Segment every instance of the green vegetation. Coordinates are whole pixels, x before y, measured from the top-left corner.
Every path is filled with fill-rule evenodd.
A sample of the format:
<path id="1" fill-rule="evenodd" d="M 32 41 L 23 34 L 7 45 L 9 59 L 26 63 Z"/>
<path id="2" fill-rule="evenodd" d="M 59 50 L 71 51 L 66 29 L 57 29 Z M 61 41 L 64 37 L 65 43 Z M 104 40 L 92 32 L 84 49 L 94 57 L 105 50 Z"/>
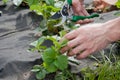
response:
<path id="1" fill-rule="evenodd" d="M 30 44 L 35 47 L 30 50 L 32 51 L 37 50 L 40 54 L 42 58 L 43 62 L 43 63 L 39 65 L 35 65 L 32 70 L 32 71 L 37 73 L 36 74 L 37 79 L 41 80 L 45 78 L 48 75 L 52 73 L 55 74 L 54 79 L 55 80 L 77 80 L 77 76 L 73 73 L 71 73 L 70 69 L 68 67 L 68 63 L 69 61 L 67 56 L 66 55 L 62 55 L 60 51 L 61 47 L 65 46 L 67 42 L 67 40 L 63 41 L 64 42 L 59 42 L 59 38 L 63 36 L 66 32 L 65 31 L 71 30 L 75 28 L 77 28 L 76 27 L 70 24 L 67 24 L 63 26 L 57 27 L 55 27 L 53 26 L 59 22 L 59 20 L 54 20 L 50 19 L 50 17 L 52 14 L 53 13 L 61 9 L 60 8 L 60 7 L 55 8 L 54 6 L 55 2 L 54 1 L 48 2 L 43 1 L 39 3 L 43 6 L 39 6 L 39 4 L 35 5 L 31 5 L 30 8 L 30 9 L 43 16 L 43 20 L 40 22 L 40 26 L 39 29 L 43 34 L 47 35 L 40 38 L 36 41 Z M 113 57 L 107 57 L 105 54 L 102 54 L 103 59 L 102 60 L 98 60 L 94 57 L 91 58 L 93 58 L 98 61 L 96 61 L 97 67 L 95 64 L 94 69 L 92 69 L 88 67 L 81 69 L 80 75 L 81 73 L 82 75 L 83 76 L 78 78 L 81 80 L 120 80 L 119 76 L 120 72 L 120 63 L 119 58 L 115 58 L 117 57 L 113 54 L 115 53 L 110 53 L 110 55 L 108 55 Z M 49 40 L 53 42 L 53 45 L 51 47 L 47 48 L 47 47 L 42 45 L 42 44 L 45 40 Z M 56 35 L 57 33 L 57 37 L 54 38 L 53 35 L 53 30 Z M 59 35 L 58 33 L 60 33 L 60 37 Z M 118 3 L 117 4 L 118 6 Z M 64 31 L 61 31 L 62 30 Z"/>
<path id="2" fill-rule="evenodd" d="M 75 80 L 72 73 L 70 73 L 70 71 L 68 69 L 68 57 L 66 55 L 62 55 L 62 53 L 60 51 L 61 47 L 65 46 L 67 42 L 67 40 L 61 41 L 63 42 L 58 42 L 58 38 L 57 40 L 56 38 L 49 36 L 45 37 L 42 37 L 40 38 L 36 41 L 30 44 L 31 45 L 35 47 L 31 49 L 31 51 L 38 50 L 41 55 L 43 62 L 41 65 L 35 65 L 32 70 L 33 72 L 37 72 L 36 76 L 38 80 L 39 79 L 44 79 L 47 74 L 54 73 L 55 71 L 56 75 L 55 77 L 57 78 L 54 80 L 67 80 L 65 79 L 69 80 L 70 79 Z M 47 47 L 42 45 L 42 43 L 46 40 L 51 40 L 53 43 L 54 44 L 50 46 L 52 47 L 47 48 Z M 62 31 L 61 35 L 63 33 Z"/>
<path id="3" fill-rule="evenodd" d="M 120 8 L 120 0 L 118 0 L 115 5 L 119 8 Z"/>
<path id="4" fill-rule="evenodd" d="M 84 73 L 84 79 L 82 80 L 120 80 L 119 73 L 120 75 L 120 61 L 119 60 L 117 61 L 112 63 L 108 62 L 102 63 L 103 64 L 98 64 L 96 68 L 94 70 L 89 68 L 90 67 L 82 69 L 81 72 L 83 75 Z"/>
<path id="5" fill-rule="evenodd" d="M 68 63 L 69 61 L 67 56 L 62 54 L 60 51 L 61 48 L 66 45 L 68 40 L 64 40 L 61 42 L 58 41 L 60 40 L 59 38 L 63 37 L 64 34 L 69 31 L 77 27 L 74 26 L 74 23 L 64 23 L 66 24 L 58 27 L 53 26 L 59 23 L 60 19 L 56 20 L 54 20 L 50 18 L 55 12 L 59 11 L 64 0 L 27 0 L 13 0 L 14 4 L 17 6 L 18 6 L 23 2 L 27 3 L 27 6 L 28 4 L 30 10 L 35 12 L 37 13 L 35 14 L 42 15 L 43 19 L 40 23 L 38 30 L 42 32 L 44 36 L 43 36 L 29 45 L 33 46 L 34 47 L 29 50 L 33 51 L 37 51 L 39 52 L 41 57 L 42 57 L 43 63 L 39 65 L 35 65 L 31 71 L 34 72 L 36 72 L 36 78 L 39 80 L 44 80 L 45 77 L 50 74 L 55 74 L 54 79 L 55 80 L 77 80 L 76 74 L 72 73 L 70 71 Z M 112 57 L 107 57 L 105 54 L 102 54 L 103 59 L 101 60 L 99 60 L 94 57 L 91 57 L 97 60 L 96 63 L 97 65 L 94 66 L 94 69 L 92 69 L 88 67 L 81 69 L 80 75 L 81 73 L 82 77 L 81 79 L 79 76 L 79 80 L 120 80 L 119 73 L 120 75 L 120 61 L 118 57 L 117 59 L 115 55 L 113 55 L 115 53 L 110 53 L 110 56 L 112 55 Z M 49 48 L 43 45 L 43 44 L 45 40 L 49 40 L 53 42 L 53 46 L 52 44 Z M 120 0 L 118 0 L 118 1 L 116 4 L 117 7 L 120 7 Z M 3 0 L 4 4 L 5 3 L 9 0 Z M 57 37 L 52 36 L 55 34 Z M 120 43 L 119 41 L 118 43 Z"/>
<path id="6" fill-rule="evenodd" d="M 62 55 L 60 52 L 60 48 L 66 45 L 67 44 L 67 40 L 61 41 L 63 42 L 58 42 L 60 37 L 59 36 L 55 37 L 50 36 L 45 37 L 45 36 L 38 39 L 38 40 L 30 44 L 35 47 L 30 50 L 32 51 L 37 50 L 40 54 L 42 58 L 43 62 L 43 63 L 39 65 L 35 65 L 32 70 L 32 71 L 37 73 L 36 74 L 37 79 L 41 80 L 45 78 L 47 74 L 48 75 L 52 73 L 54 73 L 54 75 L 55 75 L 53 80 L 77 80 L 77 76 L 76 74 L 70 72 L 70 69 L 68 67 L 68 63 L 69 61 L 67 56 L 66 55 Z M 113 55 L 112 48 L 109 54 L 109 56 L 105 55 L 104 52 L 101 52 L 102 58 L 102 60 L 99 60 L 93 56 L 90 56 L 90 58 L 92 58 L 96 60 L 96 62 L 94 66 L 93 67 L 93 68 L 88 67 L 82 68 L 80 74 L 82 74 L 82 77 L 78 77 L 81 80 L 120 80 L 119 73 L 120 75 L 120 63 L 119 56 L 116 56 L 114 53 Z M 47 47 L 42 45 L 42 44 L 45 40 L 49 40 L 53 42 L 53 46 L 52 44 L 51 47 L 47 48 Z M 61 37 L 67 32 L 61 31 L 60 34 Z"/>

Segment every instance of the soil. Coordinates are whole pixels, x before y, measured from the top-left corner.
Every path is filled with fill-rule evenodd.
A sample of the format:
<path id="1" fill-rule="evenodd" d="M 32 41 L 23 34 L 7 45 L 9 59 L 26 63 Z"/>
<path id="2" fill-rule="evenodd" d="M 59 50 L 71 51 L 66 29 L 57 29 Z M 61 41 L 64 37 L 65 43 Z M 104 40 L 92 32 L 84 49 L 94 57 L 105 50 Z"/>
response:
<path id="1" fill-rule="evenodd" d="M 41 62 L 41 58 L 37 51 L 33 53 L 28 51 L 29 47 L 29 44 L 35 40 L 37 39 L 34 36 L 35 32 L 35 28 L 38 27 L 39 23 L 42 19 L 42 17 L 37 15 L 29 10 L 28 8 L 18 7 L 15 6 L 11 3 L 7 3 L 6 6 L 0 6 L 0 11 L 2 11 L 2 13 L 0 17 L 0 80 L 36 80 L 35 76 L 36 75 L 30 72 L 31 68 L 36 64 L 40 64 Z M 86 66 L 93 66 L 94 60 L 92 59 L 87 58 L 87 59 L 76 61 L 81 65 L 77 65 L 70 63 L 71 65 L 71 71 L 75 72 L 73 73 L 77 73 L 81 70 L 79 69 L 82 68 Z M 111 12 L 100 14 L 100 17 L 96 18 L 95 19 L 94 23 L 100 22 L 104 22 L 117 17 L 119 17 L 114 15 L 117 11 L 111 11 Z M 52 43 L 45 42 L 44 45 L 48 45 L 48 48 Z M 104 50 L 109 51 L 109 47 Z M 100 58 L 100 55 L 96 54 L 95 55 Z M 50 78 L 49 78 L 45 80 L 50 80 Z M 73 61 L 73 58 L 69 58 L 72 59 Z M 1 2 L 1 0 L 0 0 L 0 4 Z M 89 1 L 91 0 L 87 0 Z"/>

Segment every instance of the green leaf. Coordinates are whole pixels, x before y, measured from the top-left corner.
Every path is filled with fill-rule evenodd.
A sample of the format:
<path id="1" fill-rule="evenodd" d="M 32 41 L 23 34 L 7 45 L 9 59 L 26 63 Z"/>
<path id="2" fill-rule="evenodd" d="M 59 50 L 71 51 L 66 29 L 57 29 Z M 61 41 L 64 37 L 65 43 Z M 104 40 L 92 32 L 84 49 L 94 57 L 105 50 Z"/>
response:
<path id="1" fill-rule="evenodd" d="M 9 1 L 7 0 L 1 0 L 5 3 L 7 3 Z"/>
<path id="2" fill-rule="evenodd" d="M 47 39 L 51 40 L 53 43 L 57 51 L 58 50 L 62 47 L 61 46 L 60 43 L 54 38 L 52 37 L 47 37 Z"/>
<path id="3" fill-rule="evenodd" d="M 120 0 L 118 0 L 115 5 L 119 8 L 120 8 Z"/>
<path id="4" fill-rule="evenodd" d="M 48 6 L 47 4 L 43 3 L 39 3 L 41 4 L 34 4 L 30 5 L 30 10 L 32 10 L 36 12 L 37 14 L 42 15 L 43 15 L 44 19 L 47 20 L 49 19 L 47 18 L 50 18 L 52 12 L 56 12 L 56 11 L 60 10 L 60 9 L 53 6 L 49 6 L 51 5 Z M 45 22 L 44 24 L 46 24 Z"/>
<path id="5" fill-rule="evenodd" d="M 61 56 L 58 56 L 54 63 L 57 67 L 58 69 L 63 70 L 67 68 L 68 66 L 68 61 L 67 56 L 63 55 L 59 55 Z"/>
<path id="6" fill-rule="evenodd" d="M 35 48 L 30 48 L 26 51 L 31 52 L 33 52 L 37 49 Z"/>
<path id="7" fill-rule="evenodd" d="M 65 30 L 64 30 L 63 30 L 59 32 L 61 38 L 62 37 L 67 33 Z"/>
<path id="8" fill-rule="evenodd" d="M 58 50 L 62 47 L 61 46 L 59 42 L 53 42 L 57 51 Z"/>
<path id="9" fill-rule="evenodd" d="M 58 69 L 55 65 L 54 63 L 49 64 L 45 63 L 44 62 L 45 66 L 44 66 L 47 71 L 51 73 L 54 72 L 56 72 Z M 54 61 L 53 60 L 53 62 L 54 62 Z"/>
<path id="10" fill-rule="evenodd" d="M 52 11 L 50 12 L 56 12 L 60 10 L 60 8 L 57 8 L 53 6 L 47 6 L 48 9 Z"/>
<path id="11" fill-rule="evenodd" d="M 67 45 L 68 40 L 66 39 L 65 39 L 61 42 L 59 43 L 61 43 L 61 47 L 63 47 Z"/>
<path id="12" fill-rule="evenodd" d="M 47 49 L 46 49 L 42 55 L 42 58 L 45 63 L 50 64 L 56 59 L 56 52 L 53 48 L 49 48 Z"/>
<path id="13" fill-rule="evenodd" d="M 32 46 L 36 47 L 38 42 L 38 41 L 39 40 L 35 41 L 29 44 Z"/>
<path id="14" fill-rule="evenodd" d="M 30 8 L 30 10 L 34 11 L 38 14 L 43 15 L 43 11 L 42 10 L 43 8 L 39 5 L 31 5 Z"/>
<path id="15" fill-rule="evenodd" d="M 27 1 L 29 5 L 29 6 L 34 5 L 35 5 L 39 4 L 39 0 L 27 0 Z"/>
<path id="16" fill-rule="evenodd" d="M 34 72 L 37 72 L 41 70 L 43 68 L 39 65 L 36 65 L 32 67 L 34 68 L 30 71 Z"/>
<path id="17" fill-rule="evenodd" d="M 40 79 L 44 79 L 47 73 L 44 69 L 43 70 L 39 72 L 36 74 L 36 78 L 42 80 Z"/>
<path id="18" fill-rule="evenodd" d="M 74 79 L 69 78 L 66 74 L 68 73 L 62 73 L 64 72 L 56 74 L 55 79 L 56 80 L 76 80 Z"/>
<path id="19" fill-rule="evenodd" d="M 47 72 L 43 66 L 39 65 L 35 65 L 31 71 L 34 72 L 38 72 L 36 74 L 36 78 L 39 79 L 44 79 L 47 73 Z"/>
<path id="20" fill-rule="evenodd" d="M 30 7 L 31 4 L 32 6 L 32 4 L 34 0 L 27 0 L 27 1 Z"/>
<path id="21" fill-rule="evenodd" d="M 54 0 L 45 0 L 47 4 L 54 6 Z"/>
<path id="22" fill-rule="evenodd" d="M 39 69 L 33 69 L 30 71 L 35 72 L 37 72 L 41 70 Z"/>
<path id="23" fill-rule="evenodd" d="M 45 38 L 46 37 L 42 37 L 37 40 L 31 43 L 30 45 L 35 47 L 38 48 L 39 48 L 40 45 L 44 42 Z"/>

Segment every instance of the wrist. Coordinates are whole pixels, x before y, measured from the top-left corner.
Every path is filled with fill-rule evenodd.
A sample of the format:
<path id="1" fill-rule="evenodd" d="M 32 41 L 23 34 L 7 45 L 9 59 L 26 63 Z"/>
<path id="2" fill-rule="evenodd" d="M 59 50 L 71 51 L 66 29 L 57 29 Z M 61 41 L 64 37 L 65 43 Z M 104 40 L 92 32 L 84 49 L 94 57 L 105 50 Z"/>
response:
<path id="1" fill-rule="evenodd" d="M 106 36 L 107 40 L 111 42 L 116 42 L 114 41 L 120 40 L 120 18 L 116 18 L 116 19 L 111 20 L 105 23 L 104 24 L 105 28 L 106 26 Z"/>

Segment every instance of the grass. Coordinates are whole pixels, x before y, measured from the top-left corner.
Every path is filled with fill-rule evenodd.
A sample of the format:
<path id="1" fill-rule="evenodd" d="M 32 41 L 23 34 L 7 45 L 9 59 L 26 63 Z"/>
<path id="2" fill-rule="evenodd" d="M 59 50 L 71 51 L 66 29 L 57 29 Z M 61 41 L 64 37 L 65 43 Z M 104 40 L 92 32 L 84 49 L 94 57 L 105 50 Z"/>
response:
<path id="1" fill-rule="evenodd" d="M 84 79 L 82 80 L 120 80 L 120 76 L 119 78 L 120 72 L 120 59 L 119 55 L 115 55 L 114 52 L 114 50 L 113 50 L 115 46 L 115 45 L 114 43 L 111 47 L 110 52 L 108 56 L 104 54 L 106 53 L 103 51 L 100 52 L 102 57 L 102 60 L 101 61 L 96 58 L 97 57 L 92 56 L 92 58 L 93 58 L 98 62 L 94 69 L 89 68 L 91 67 L 83 68 L 81 71 L 82 75 L 83 73 Z"/>

